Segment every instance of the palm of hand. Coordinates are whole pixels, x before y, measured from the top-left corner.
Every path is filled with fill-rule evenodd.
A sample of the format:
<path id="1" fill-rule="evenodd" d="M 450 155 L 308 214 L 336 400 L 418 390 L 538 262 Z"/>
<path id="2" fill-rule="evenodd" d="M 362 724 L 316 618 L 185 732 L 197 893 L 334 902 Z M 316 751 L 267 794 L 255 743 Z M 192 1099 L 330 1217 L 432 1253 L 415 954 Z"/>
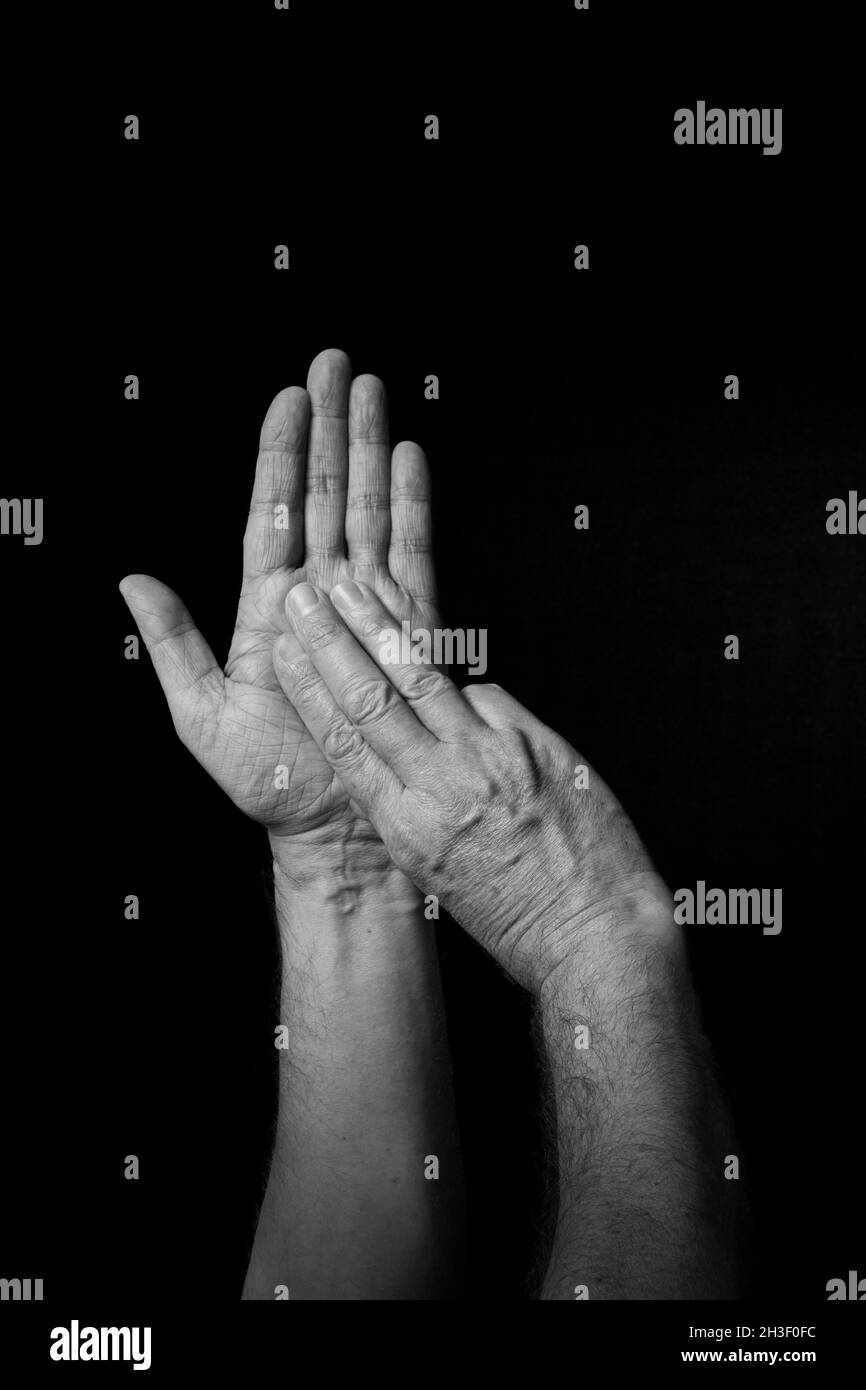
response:
<path id="1" fill-rule="evenodd" d="M 126 578 L 121 587 L 150 652 L 182 741 L 242 810 L 278 836 L 292 836 L 327 825 L 357 824 L 357 811 L 278 683 L 272 664 L 273 641 L 293 628 L 284 603 L 292 587 L 306 581 L 329 593 L 339 582 L 356 577 L 372 586 L 396 621 L 432 629 L 437 623 L 434 579 L 431 560 L 429 475 L 422 450 L 412 444 L 398 445 L 391 457 L 388 447 L 384 387 L 376 377 L 361 377 L 352 382 L 349 361 L 342 352 L 321 353 L 310 368 L 307 391 L 292 387 L 275 398 L 263 426 L 249 518 L 244 538 L 244 577 L 233 638 L 224 673 L 179 598 L 156 579 L 139 575 Z"/>
<path id="2" fill-rule="evenodd" d="M 256 579 L 241 596 L 236 626 L 225 671 L 224 698 L 213 734 L 212 750 L 220 771 L 217 778 L 250 816 L 264 824 L 275 834 L 286 835 L 313 828 L 349 812 L 349 797 L 280 686 L 273 669 L 271 653 L 275 638 L 292 630 L 284 602 L 292 587 L 306 581 L 327 592 L 346 579 L 359 579 L 373 587 L 398 624 L 405 620 L 415 627 L 435 628 L 437 621 L 434 605 L 417 600 L 393 579 L 386 567 L 354 562 L 342 557 L 312 562 Z M 277 767 L 288 769 L 279 780 L 289 786 L 277 786 Z M 298 656 L 303 650 L 294 638 Z"/>

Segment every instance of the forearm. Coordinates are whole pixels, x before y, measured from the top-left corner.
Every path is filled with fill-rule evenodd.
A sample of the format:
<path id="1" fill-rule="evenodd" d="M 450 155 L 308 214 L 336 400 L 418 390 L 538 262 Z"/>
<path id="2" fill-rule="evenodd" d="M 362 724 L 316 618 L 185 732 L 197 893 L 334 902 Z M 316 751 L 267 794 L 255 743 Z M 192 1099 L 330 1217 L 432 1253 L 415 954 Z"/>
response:
<path id="1" fill-rule="evenodd" d="M 736 1151 L 731 1124 L 714 1078 L 708 1046 L 701 1030 L 679 930 L 655 902 L 643 918 L 639 907 L 630 921 L 603 924 L 582 943 L 581 955 L 558 970 L 541 991 L 540 1014 L 556 1129 L 558 1215 L 550 1260 L 541 1295 L 542 1299 L 706 1299 L 739 1297 L 738 1256 L 746 1215 L 739 1182 L 725 1179 L 726 1157 Z"/>
<path id="2" fill-rule="evenodd" d="M 423 899 L 378 846 L 350 839 L 312 862 L 289 843 L 275 842 L 274 872 L 276 908 L 282 958 L 280 1024 L 288 1028 L 288 1047 L 279 1051 L 279 1110 L 274 1154 L 244 1292 L 245 1298 L 274 1299 L 276 1286 L 286 1285 L 291 1299 L 437 1299 L 454 1295 L 462 1220 L 462 1184 L 433 923 L 423 917 Z"/>

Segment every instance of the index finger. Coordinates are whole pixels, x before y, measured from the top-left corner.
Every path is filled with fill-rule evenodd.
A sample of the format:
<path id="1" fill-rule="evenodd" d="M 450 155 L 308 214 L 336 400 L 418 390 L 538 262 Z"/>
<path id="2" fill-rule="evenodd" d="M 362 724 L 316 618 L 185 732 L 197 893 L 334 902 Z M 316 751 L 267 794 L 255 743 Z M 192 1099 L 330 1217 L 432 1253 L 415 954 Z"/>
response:
<path id="1" fill-rule="evenodd" d="M 303 554 L 304 517 L 303 510 L 307 433 L 309 418 L 309 396 L 301 387 L 290 387 L 280 392 L 271 404 L 262 427 L 255 477 L 243 545 L 244 578 L 254 578 L 285 566 L 300 566 Z"/>
<path id="2" fill-rule="evenodd" d="M 382 758 L 405 784 L 415 780 L 439 750 L 439 741 L 416 717 L 380 668 L 368 655 L 344 623 L 325 594 L 308 584 L 301 584 L 292 590 L 287 599 L 296 636 L 336 702 L 375 753 Z"/>

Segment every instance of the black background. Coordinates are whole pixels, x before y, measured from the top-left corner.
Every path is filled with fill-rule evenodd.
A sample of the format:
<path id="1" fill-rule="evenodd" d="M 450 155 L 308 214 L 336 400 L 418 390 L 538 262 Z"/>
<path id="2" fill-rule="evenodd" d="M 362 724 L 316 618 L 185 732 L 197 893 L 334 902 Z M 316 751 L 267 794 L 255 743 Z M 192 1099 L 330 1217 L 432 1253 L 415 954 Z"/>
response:
<path id="1" fill-rule="evenodd" d="M 124 661 L 124 638 L 135 629 L 115 585 L 126 572 L 153 572 L 180 592 L 216 652 L 226 654 L 240 581 L 240 548 L 261 420 L 272 396 L 332 345 L 388 384 L 393 436 L 421 441 L 434 471 L 438 575 L 447 624 L 488 629 L 488 673 L 579 748 L 621 797 L 671 885 L 782 887 L 784 929 L 693 927 L 689 944 L 707 1026 L 736 1116 L 757 1222 L 751 1289 L 756 1297 L 824 1301 L 827 1280 L 866 1266 L 858 1193 L 856 1093 L 861 1056 L 863 710 L 865 706 L 864 538 L 827 536 L 825 502 L 866 484 L 859 416 L 862 386 L 860 257 L 853 208 L 863 126 L 834 12 L 743 7 L 527 7 L 341 8 L 295 0 L 288 15 L 265 6 L 186 16 L 158 8 L 100 21 L 115 57 L 80 72 L 52 183 L 35 160 L 16 228 L 36 249 L 56 237 L 65 250 L 20 351 L 45 387 L 27 402 L 24 445 L 5 462 L 4 496 L 45 496 L 45 544 L 2 538 L 7 654 L 3 700 L 7 805 L 2 1029 L 8 1078 L 3 1169 L 3 1276 L 43 1277 L 48 1297 L 238 1299 L 267 1160 L 274 1081 L 275 944 L 266 901 L 267 845 L 177 743 L 149 660 Z M 525 1297 L 538 1219 L 540 1145 L 528 1002 L 454 925 L 439 926 L 472 1220 L 471 1298 L 499 1302 Z M 673 111 L 697 103 L 784 108 L 783 153 L 674 145 Z M 142 400 L 124 401 L 123 378 L 140 375 Z M 141 921 L 123 920 L 126 894 L 141 896 Z M 123 117 L 140 116 L 141 141 L 123 139 Z M 739 634 L 740 661 L 722 659 L 726 634 Z M 573 269 L 575 244 L 589 244 L 590 271 Z M 75 402 L 68 414 L 51 387 L 61 376 Z M 290 245 L 291 270 L 273 269 L 276 244 Z M 573 530 L 576 504 L 590 506 L 591 530 Z M 141 1180 L 124 1180 L 124 1155 L 139 1155 Z M 739 375 L 741 400 L 723 400 L 726 374 Z M 423 139 L 427 114 L 440 116 L 441 140 Z M 424 400 L 427 374 L 440 376 L 441 400 Z"/>

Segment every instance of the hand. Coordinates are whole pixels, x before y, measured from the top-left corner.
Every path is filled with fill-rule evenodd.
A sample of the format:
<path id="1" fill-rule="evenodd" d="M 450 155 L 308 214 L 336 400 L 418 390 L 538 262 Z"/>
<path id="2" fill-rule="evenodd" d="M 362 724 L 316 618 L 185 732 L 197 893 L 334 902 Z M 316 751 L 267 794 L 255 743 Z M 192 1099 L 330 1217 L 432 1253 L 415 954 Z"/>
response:
<path id="1" fill-rule="evenodd" d="M 592 938 L 606 952 L 634 931 L 665 941 L 673 923 L 671 898 L 621 806 L 592 768 L 587 789 L 575 788 L 575 768 L 583 761 L 573 748 L 498 686 L 471 685 L 461 691 L 431 665 L 391 662 L 395 616 L 369 586 L 343 582 L 328 596 L 307 584 L 288 597 L 297 636 L 274 643 L 274 669 L 281 685 L 340 781 L 379 833 L 394 862 L 426 893 L 436 894 L 451 914 L 523 985 L 536 990 Z"/>
<path id="2" fill-rule="evenodd" d="M 267 827 L 274 838 L 306 834 L 343 840 L 347 834 L 376 836 L 350 806 L 348 793 L 281 689 L 272 668 L 274 638 L 282 636 L 287 653 L 298 652 L 284 602 L 294 586 L 306 581 L 328 588 L 350 577 L 362 577 L 398 617 L 427 627 L 435 623 L 435 583 L 432 563 L 429 471 L 422 450 L 411 442 L 398 445 L 389 460 L 385 391 L 374 376 L 352 377 L 346 354 L 334 350 L 321 353 L 310 366 L 307 391 L 293 386 L 276 396 L 264 423 L 244 547 L 244 575 L 234 635 L 224 673 L 181 600 L 160 581 L 142 574 L 125 578 L 120 587 L 149 650 L 181 740 L 244 812 Z M 278 766 L 288 768 L 288 789 L 276 787 Z M 203 549 L 201 571 L 204 580 L 209 557 Z"/>

